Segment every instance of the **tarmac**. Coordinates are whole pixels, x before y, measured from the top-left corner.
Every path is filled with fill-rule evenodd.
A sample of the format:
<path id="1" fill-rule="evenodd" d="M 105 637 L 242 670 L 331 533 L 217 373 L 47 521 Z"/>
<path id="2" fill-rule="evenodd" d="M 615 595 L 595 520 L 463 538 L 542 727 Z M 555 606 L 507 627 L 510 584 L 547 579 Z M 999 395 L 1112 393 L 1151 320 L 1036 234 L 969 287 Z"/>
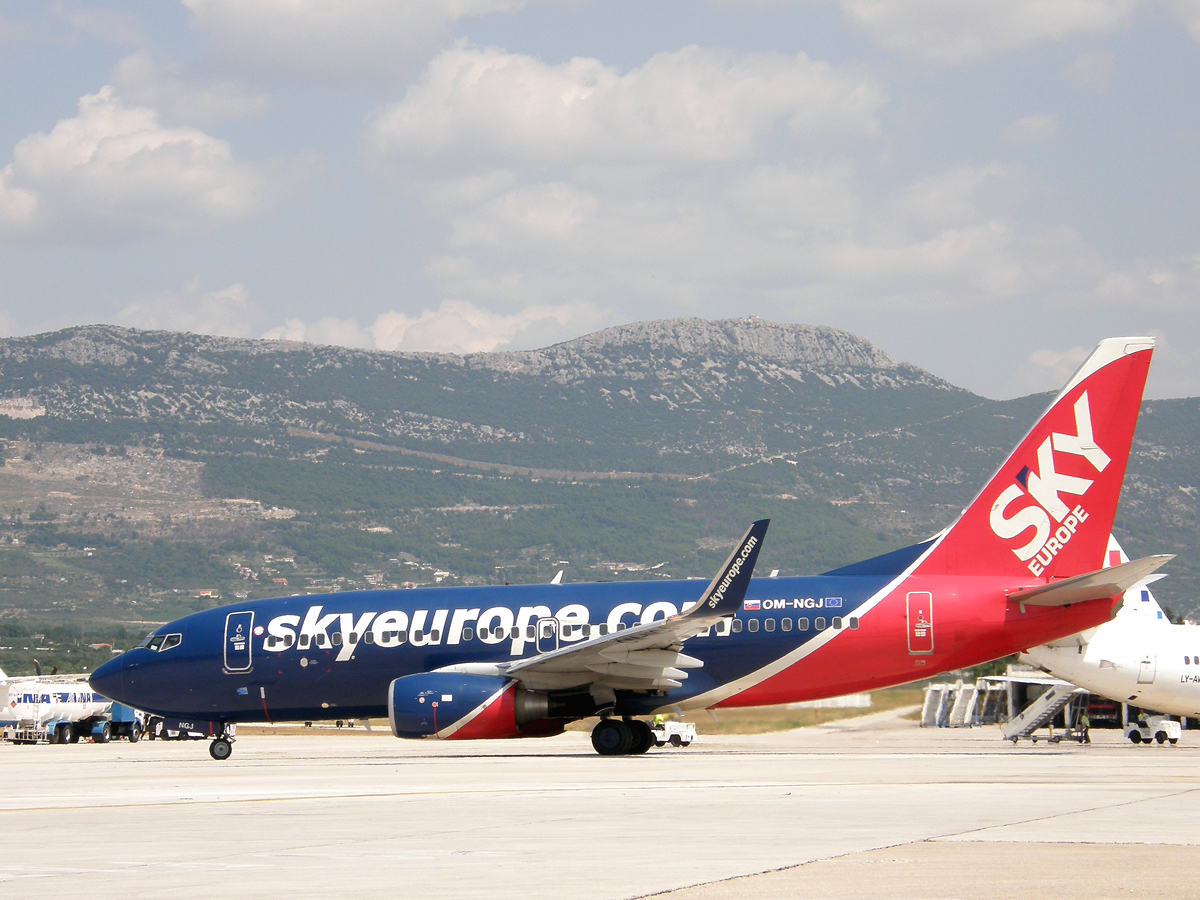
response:
<path id="1" fill-rule="evenodd" d="M 1092 746 L 1005 743 L 996 728 L 923 729 L 891 712 L 788 732 L 753 736 L 704 736 L 689 748 L 653 750 L 641 757 L 598 758 L 583 732 L 521 742 L 400 742 L 383 731 L 283 728 L 276 734 L 242 733 L 228 762 L 213 761 L 204 742 L 151 742 L 29 747 L 0 744 L 0 897 L 82 895 L 92 898 L 288 897 L 553 898 L 848 898 L 1200 898 L 1200 733 L 1185 732 L 1179 746 L 1132 746 L 1115 731 L 1094 730 Z"/>

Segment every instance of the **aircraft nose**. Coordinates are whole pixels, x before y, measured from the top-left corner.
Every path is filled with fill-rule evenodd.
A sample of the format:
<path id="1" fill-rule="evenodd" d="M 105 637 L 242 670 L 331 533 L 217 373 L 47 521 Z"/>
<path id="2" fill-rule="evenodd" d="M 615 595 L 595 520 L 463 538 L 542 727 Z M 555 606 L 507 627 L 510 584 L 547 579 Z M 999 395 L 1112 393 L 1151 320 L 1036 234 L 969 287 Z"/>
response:
<path id="1" fill-rule="evenodd" d="M 122 655 L 104 663 L 96 669 L 88 679 L 91 687 L 97 692 L 108 698 L 124 703 L 127 699 L 127 674 L 128 664 Z"/>

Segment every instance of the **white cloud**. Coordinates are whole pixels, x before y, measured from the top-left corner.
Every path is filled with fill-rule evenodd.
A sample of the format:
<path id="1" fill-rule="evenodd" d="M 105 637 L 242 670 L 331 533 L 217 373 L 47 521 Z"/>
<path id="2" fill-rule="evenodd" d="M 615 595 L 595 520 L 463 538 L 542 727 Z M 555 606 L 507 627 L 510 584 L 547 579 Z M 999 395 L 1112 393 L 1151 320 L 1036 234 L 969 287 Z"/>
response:
<path id="1" fill-rule="evenodd" d="M 251 337 L 261 316 L 261 311 L 249 300 L 245 286 L 239 282 L 214 291 L 203 291 L 199 280 L 193 280 L 177 291 L 162 290 L 137 299 L 124 306 L 117 315 L 117 323 L 129 327 L 152 330 L 164 330 L 235 337 Z"/>
<path id="2" fill-rule="evenodd" d="M 539 347 L 598 326 L 600 318 L 595 311 L 582 305 L 532 306 L 509 314 L 492 312 L 465 301 L 443 301 L 436 310 L 426 310 L 415 316 L 392 310 L 380 314 L 369 328 L 360 328 L 355 320 L 327 317 L 310 324 L 294 317 L 265 333 L 263 338 L 357 347 L 390 351 L 468 353 L 516 347 Z"/>
<path id="3" fill-rule="evenodd" d="M 1080 87 L 1104 88 L 1108 86 L 1116 67 L 1115 55 L 1110 51 L 1095 49 L 1080 54 L 1064 71 L 1063 75 L 1067 81 Z"/>
<path id="4" fill-rule="evenodd" d="M 968 63 L 1043 43 L 1081 36 L 1096 36 L 1112 33 L 1128 25 L 1139 0 L 1008 0 L 1004 2 L 964 2 L 960 0 L 835 0 L 847 20 L 884 48 L 934 65 L 954 65 Z"/>
<path id="5" fill-rule="evenodd" d="M 587 311 L 569 306 L 531 306 L 512 314 L 499 314 L 478 307 L 467 301 L 443 301 L 437 310 L 427 310 L 416 317 L 393 311 L 380 315 L 370 329 L 377 348 L 382 350 L 431 351 L 462 353 L 489 351 L 518 344 L 530 332 L 542 333 L 548 324 L 552 330 L 560 330 L 569 324 L 586 328 L 591 324 Z"/>
<path id="6" fill-rule="evenodd" d="M 380 81 L 391 84 L 436 53 L 449 38 L 449 27 L 460 18 L 522 8 L 524 0 L 314 0 L 182 0 L 192 14 L 193 25 L 211 34 L 221 55 L 236 68 L 274 79 L 294 79 L 306 82 Z"/>
<path id="7" fill-rule="evenodd" d="M 258 116 L 268 108 L 269 100 L 265 94 L 248 91 L 235 83 L 189 75 L 180 67 L 163 67 L 156 65 L 148 52 L 140 51 L 121 60 L 113 71 L 112 84 L 117 94 L 129 105 L 152 108 L 167 122 L 184 123 L 202 127 L 226 120 Z"/>
<path id="8" fill-rule="evenodd" d="M 76 117 L 60 120 L 49 133 L 34 133 L 16 144 L 12 162 L 0 170 L 0 238 L 39 237 L 109 241 L 151 234 L 184 233 L 250 217 L 267 209 L 297 175 L 278 166 L 253 165 L 236 161 L 229 144 L 194 128 L 162 126 L 154 110 L 125 104 L 110 85 L 81 99 Z"/>
<path id="9" fill-rule="evenodd" d="M 292 341 L 373 349 L 374 345 L 372 336 L 369 331 L 361 329 L 355 319 L 340 319 L 336 317 L 324 317 L 313 323 L 306 323 L 298 318 L 288 318 L 283 325 L 271 329 L 262 335 L 263 339 Z"/>
<path id="10" fill-rule="evenodd" d="M 469 166 L 490 170 L 539 166 L 657 166 L 703 165 L 753 157 L 781 125 L 793 146 L 815 150 L 878 134 L 876 114 L 887 100 L 880 86 L 863 71 L 772 52 L 738 55 L 727 51 L 694 47 L 654 56 L 643 66 L 624 74 L 593 59 L 577 58 L 560 65 L 548 65 L 530 57 L 460 44 L 434 58 L 418 83 L 409 88 L 403 100 L 384 108 L 368 126 L 368 143 L 376 159 L 408 172 L 414 164 L 433 171 Z"/>
<path id="11" fill-rule="evenodd" d="M 979 302 L 1070 283 L 1096 259 L 1072 230 L 1017 225 L 1013 217 L 1031 185 L 1021 168 L 999 164 L 953 166 L 878 197 L 861 182 L 848 153 L 877 132 L 877 115 L 887 98 L 863 72 L 771 53 L 738 55 L 693 47 L 657 57 L 626 74 L 582 58 L 554 67 L 523 56 L 459 45 L 440 55 L 401 101 L 379 112 L 367 136 L 377 162 L 424 201 L 442 228 L 442 249 L 426 270 L 441 295 L 483 306 L 557 306 L 565 296 L 594 308 L 621 308 L 621 316 L 718 313 L 734 298 L 752 298 L 756 312 L 794 321 L 883 301 L 907 309 L 962 309 Z"/>
<path id="12" fill-rule="evenodd" d="M 1189 33 L 1194 40 L 1200 41 L 1200 0 L 1168 0 L 1167 6 L 1175 16 L 1182 22 Z"/>
<path id="13" fill-rule="evenodd" d="M 1019 145 L 1045 143 L 1051 140 L 1057 132 L 1057 122 L 1054 116 L 1046 114 L 1034 114 L 1017 120 L 1010 124 L 1002 133 L 1002 138 L 1006 143 Z"/>

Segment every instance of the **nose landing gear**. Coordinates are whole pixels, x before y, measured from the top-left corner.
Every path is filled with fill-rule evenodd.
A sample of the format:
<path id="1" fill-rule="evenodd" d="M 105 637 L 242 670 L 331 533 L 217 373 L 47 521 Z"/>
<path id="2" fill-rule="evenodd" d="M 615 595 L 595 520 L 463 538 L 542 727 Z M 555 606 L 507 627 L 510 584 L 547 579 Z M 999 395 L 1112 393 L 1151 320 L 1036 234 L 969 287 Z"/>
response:
<path id="1" fill-rule="evenodd" d="M 215 760 L 220 761 L 228 760 L 232 753 L 232 744 L 235 739 L 232 732 L 231 728 L 227 726 L 210 744 L 209 749 L 210 756 Z"/>

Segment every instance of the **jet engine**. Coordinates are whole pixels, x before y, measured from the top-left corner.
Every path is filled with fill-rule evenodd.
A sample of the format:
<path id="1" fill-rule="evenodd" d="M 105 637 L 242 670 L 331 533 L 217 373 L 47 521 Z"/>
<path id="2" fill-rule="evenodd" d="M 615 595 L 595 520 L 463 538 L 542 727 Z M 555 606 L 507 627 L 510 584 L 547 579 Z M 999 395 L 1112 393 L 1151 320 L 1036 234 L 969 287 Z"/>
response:
<path id="1" fill-rule="evenodd" d="M 563 732 L 562 719 L 549 718 L 549 695 L 527 690 L 518 681 L 504 676 L 438 672 L 430 672 L 398 678 L 390 684 L 388 706 L 392 733 L 399 738 L 485 739 L 550 736 Z"/>

